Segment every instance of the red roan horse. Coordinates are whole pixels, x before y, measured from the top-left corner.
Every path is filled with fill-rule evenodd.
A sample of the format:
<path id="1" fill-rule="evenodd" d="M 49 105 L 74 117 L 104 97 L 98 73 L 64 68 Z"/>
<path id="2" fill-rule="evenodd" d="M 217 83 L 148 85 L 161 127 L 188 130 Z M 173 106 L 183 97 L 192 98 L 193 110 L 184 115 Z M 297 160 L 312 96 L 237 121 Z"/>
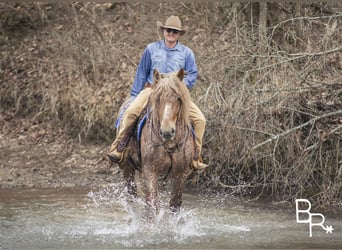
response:
<path id="1" fill-rule="evenodd" d="M 144 126 L 142 129 L 140 143 L 137 139 L 137 131 L 135 131 L 126 149 L 124 160 L 119 165 L 123 172 L 128 192 L 136 197 L 137 189 L 134 178 L 136 169 L 141 172 L 146 202 L 150 215 L 154 215 L 158 213 L 160 206 L 160 202 L 158 192 L 158 177 L 163 174 L 169 176 L 172 186 L 170 206 L 172 212 L 179 212 L 182 202 L 182 195 L 185 181 L 192 170 L 191 167 L 194 151 L 194 142 L 189 117 L 190 94 L 186 86 L 182 81 L 184 76 L 184 70 L 182 69 L 175 73 L 161 74 L 155 70 L 154 73 L 154 81 L 147 109 L 147 118 Z"/>

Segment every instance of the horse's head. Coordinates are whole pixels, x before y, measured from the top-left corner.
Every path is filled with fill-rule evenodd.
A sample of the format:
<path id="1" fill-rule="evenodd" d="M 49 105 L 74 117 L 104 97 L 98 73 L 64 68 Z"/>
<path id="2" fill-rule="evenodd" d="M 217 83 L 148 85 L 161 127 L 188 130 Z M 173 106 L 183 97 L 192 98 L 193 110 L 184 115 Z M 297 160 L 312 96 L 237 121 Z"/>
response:
<path id="1" fill-rule="evenodd" d="M 154 82 L 153 86 L 154 90 L 151 96 L 151 103 L 152 109 L 160 123 L 160 128 L 159 132 L 162 139 L 165 140 L 171 140 L 175 139 L 177 127 L 177 124 L 184 126 L 185 125 L 189 126 L 189 112 L 190 94 L 186 86 L 182 81 L 185 73 L 183 69 L 182 69 L 175 73 L 165 74 L 160 74 L 156 69 L 154 72 Z"/>

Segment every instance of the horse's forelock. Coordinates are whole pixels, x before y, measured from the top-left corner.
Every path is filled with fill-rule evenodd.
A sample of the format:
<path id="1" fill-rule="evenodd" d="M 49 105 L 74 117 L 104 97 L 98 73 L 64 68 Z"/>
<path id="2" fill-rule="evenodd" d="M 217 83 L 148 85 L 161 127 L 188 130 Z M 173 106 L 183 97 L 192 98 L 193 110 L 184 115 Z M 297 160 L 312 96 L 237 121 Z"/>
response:
<path id="1" fill-rule="evenodd" d="M 163 74 L 157 85 L 156 85 L 151 97 L 152 101 L 152 108 L 156 107 L 156 105 L 159 105 L 162 100 L 167 100 L 171 95 L 176 95 L 180 98 L 181 102 L 181 107 L 179 115 L 179 118 L 183 120 L 186 124 L 190 124 L 189 117 L 190 100 L 191 100 L 190 94 L 185 84 L 178 78 L 176 74 L 169 74 L 167 75 Z"/>

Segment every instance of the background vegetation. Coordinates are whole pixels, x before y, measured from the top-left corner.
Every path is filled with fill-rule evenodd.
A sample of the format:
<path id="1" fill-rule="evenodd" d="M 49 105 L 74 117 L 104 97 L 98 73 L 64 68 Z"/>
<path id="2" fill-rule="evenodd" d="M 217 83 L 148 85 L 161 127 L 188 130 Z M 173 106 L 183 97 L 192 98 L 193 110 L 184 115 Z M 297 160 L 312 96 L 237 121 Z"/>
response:
<path id="1" fill-rule="evenodd" d="M 310 198 L 325 206 L 340 205 L 342 194 L 342 89 L 341 29 L 342 3 L 228 3 L 220 2 L 181 3 L 116 3 L 110 4 L 82 3 L 0 3 L 0 44 L 1 48 L 0 71 L 0 112 L 8 117 L 20 117 L 36 124 L 48 122 L 57 127 L 67 128 L 71 136 L 83 143 L 103 143 L 109 146 L 114 136 L 113 124 L 118 108 L 128 95 L 138 62 L 145 46 L 161 37 L 155 22 L 164 21 L 171 14 L 179 15 L 189 31 L 181 40 L 195 52 L 199 69 L 199 79 L 191 95 L 208 119 L 203 153 L 205 161 L 210 162 L 210 169 L 192 176 L 188 183 L 200 188 L 256 198 L 265 195 L 282 200 L 292 201 L 296 198 Z"/>

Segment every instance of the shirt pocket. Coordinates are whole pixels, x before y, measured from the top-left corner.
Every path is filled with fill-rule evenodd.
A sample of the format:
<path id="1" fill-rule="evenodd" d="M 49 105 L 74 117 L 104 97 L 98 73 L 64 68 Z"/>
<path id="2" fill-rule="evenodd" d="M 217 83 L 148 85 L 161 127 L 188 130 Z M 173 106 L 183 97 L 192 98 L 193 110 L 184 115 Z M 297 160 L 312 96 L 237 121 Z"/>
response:
<path id="1" fill-rule="evenodd" d="M 177 56 L 173 58 L 173 60 L 178 69 L 185 68 L 185 59 L 186 58 Z"/>
<path id="2" fill-rule="evenodd" d="M 152 69 L 159 69 L 160 71 L 161 64 L 162 66 L 163 58 L 163 54 L 161 53 L 156 53 L 151 56 L 152 65 Z"/>

